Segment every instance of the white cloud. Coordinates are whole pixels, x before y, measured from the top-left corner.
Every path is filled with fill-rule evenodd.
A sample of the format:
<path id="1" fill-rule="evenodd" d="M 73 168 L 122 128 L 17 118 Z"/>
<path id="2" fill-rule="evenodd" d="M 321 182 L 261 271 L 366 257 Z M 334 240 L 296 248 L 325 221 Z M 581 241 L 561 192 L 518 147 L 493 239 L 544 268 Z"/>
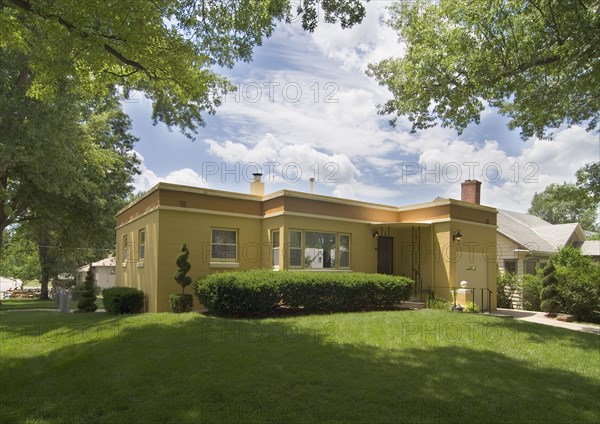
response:
<path id="1" fill-rule="evenodd" d="M 306 183 L 311 177 L 315 178 L 316 192 L 347 198 L 386 198 L 396 195 L 397 191 L 374 185 L 370 185 L 359 181 L 362 173 L 347 155 L 342 153 L 328 154 L 304 144 L 285 143 L 268 133 L 264 138 L 249 146 L 240 142 L 235 142 L 230 140 L 220 143 L 211 139 L 204 140 L 211 153 L 227 163 L 237 163 L 239 171 L 242 175 L 239 180 L 249 180 L 251 171 L 255 173 L 257 166 L 264 175 L 263 181 L 273 185 L 267 191 L 274 191 L 274 187 L 301 191 L 306 189 Z M 216 164 L 218 168 L 224 165 Z"/>
<path id="2" fill-rule="evenodd" d="M 398 41 L 398 34 L 385 23 L 389 18 L 389 14 L 386 8 L 397 2 L 393 1 L 376 1 L 365 4 L 367 15 L 363 22 L 350 29 L 341 29 L 338 24 L 328 24 L 322 23 L 312 35 L 312 41 L 325 56 L 341 65 L 343 69 L 364 72 L 369 63 L 376 63 L 388 57 L 397 57 L 403 54 L 404 48 Z"/>
<path id="3" fill-rule="evenodd" d="M 509 155 L 498 140 L 487 140 L 482 143 L 461 140 L 442 129 L 434 129 L 421 133 L 414 141 L 412 149 L 419 152 L 418 160 L 401 164 L 396 172 L 397 184 L 417 185 L 426 190 L 436 190 L 442 197 L 460 198 L 460 182 L 466 179 L 477 179 L 483 182 L 482 189 L 481 202 L 488 205 L 519 211 L 527 211 L 534 193 L 542 191 L 551 183 L 575 182 L 575 172 L 585 164 L 597 159 L 600 153 L 597 135 L 587 132 L 580 125 L 558 131 L 554 141 L 538 140 L 528 142 L 517 155 Z"/>
<path id="4" fill-rule="evenodd" d="M 208 187 L 208 182 L 203 181 L 202 177 L 193 170 L 189 168 L 178 169 L 170 172 L 169 174 L 164 177 L 160 177 L 153 171 L 146 166 L 143 156 L 137 152 L 135 152 L 136 155 L 141 162 L 139 167 L 141 174 L 134 177 L 133 187 L 135 192 L 143 192 L 148 190 L 160 182 L 165 182 L 196 187 Z"/>

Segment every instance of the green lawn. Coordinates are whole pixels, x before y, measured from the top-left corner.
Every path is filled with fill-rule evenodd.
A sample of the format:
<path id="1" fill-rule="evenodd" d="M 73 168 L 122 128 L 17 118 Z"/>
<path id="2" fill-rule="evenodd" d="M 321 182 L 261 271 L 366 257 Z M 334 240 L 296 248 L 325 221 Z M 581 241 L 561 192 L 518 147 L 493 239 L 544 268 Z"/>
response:
<path id="1" fill-rule="evenodd" d="M 57 303 L 53 300 L 25 299 L 5 299 L 1 300 L 0 311 L 16 310 L 31 309 L 58 309 Z M 103 301 L 102 297 L 98 297 L 95 303 L 99 309 L 103 309 Z M 70 306 L 73 310 L 77 308 L 77 301 L 70 301 Z"/>
<path id="2" fill-rule="evenodd" d="M 4 422 L 25 423 L 169 423 L 443 423 L 518 422 L 539 423 L 600 423 L 600 336 L 506 319 L 431 310 L 355 313 L 256 320 L 219 319 L 195 314 L 148 314 L 117 318 L 103 313 L 62 315 L 55 312 L 1 312 L 1 413 Z"/>

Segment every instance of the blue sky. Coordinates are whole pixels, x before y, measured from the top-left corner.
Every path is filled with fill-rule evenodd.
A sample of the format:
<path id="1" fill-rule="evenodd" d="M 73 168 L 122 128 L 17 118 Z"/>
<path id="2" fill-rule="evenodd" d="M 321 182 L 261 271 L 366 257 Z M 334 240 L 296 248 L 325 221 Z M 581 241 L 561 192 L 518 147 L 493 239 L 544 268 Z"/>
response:
<path id="1" fill-rule="evenodd" d="M 507 120 L 490 109 L 484 111 L 480 125 L 470 125 L 460 137 L 451 129 L 434 128 L 411 135 L 409 121 L 399 120 L 395 128 L 389 126 L 387 117 L 377 115 L 376 105 L 385 102 L 391 94 L 364 73 L 367 65 L 391 56 L 401 56 L 402 48 L 395 33 L 383 23 L 386 8 L 393 2 L 378 1 L 367 4 L 367 16 L 362 24 L 348 30 L 322 22 L 313 34 L 302 31 L 298 23 L 280 24 L 272 37 L 256 49 L 253 62 L 237 64 L 233 69 L 223 71 L 239 88 L 238 92 L 229 94 L 215 116 L 206 116 L 207 127 L 201 128 L 193 142 L 174 129 L 171 133 L 163 124 L 152 126 L 150 104 L 140 96 L 125 104 L 125 111 L 133 118 L 133 133 L 140 138 L 135 151 L 143 158 L 142 175 L 137 177 L 136 190 L 146 190 L 161 181 L 248 193 L 250 174 L 260 166 L 267 193 L 281 189 L 308 191 L 310 177 L 316 177 L 315 193 L 400 206 L 429 201 L 437 196 L 460 198 L 460 181 L 470 178 L 482 180 L 482 204 L 526 212 L 534 192 L 542 191 L 550 183 L 574 182 L 576 170 L 586 163 L 600 160 L 600 140 L 598 134 L 587 133 L 583 127 L 576 126 L 556 131 L 554 141 L 531 139 L 523 143 L 516 131 L 509 131 L 506 126 Z"/>

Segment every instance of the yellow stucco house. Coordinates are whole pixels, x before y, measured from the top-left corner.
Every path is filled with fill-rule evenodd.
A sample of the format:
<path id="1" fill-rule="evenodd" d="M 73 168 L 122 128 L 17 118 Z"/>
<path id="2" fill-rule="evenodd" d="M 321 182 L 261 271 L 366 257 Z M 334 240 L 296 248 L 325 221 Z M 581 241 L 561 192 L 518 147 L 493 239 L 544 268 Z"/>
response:
<path id="1" fill-rule="evenodd" d="M 303 273 L 312 271 L 385 273 L 407 276 L 416 281 L 413 300 L 423 300 L 431 289 L 444 298 L 449 298 L 450 287 L 457 287 L 463 279 L 474 290 L 475 302 L 485 310 L 496 308 L 496 209 L 478 204 L 480 185 L 479 181 L 466 181 L 462 187 L 462 201 L 439 198 L 431 202 L 400 207 L 383 205 L 300 192 L 284 190 L 265 195 L 261 174 L 256 174 L 248 194 L 160 183 L 117 214 L 117 258 L 116 285 L 137 288 L 144 291 L 146 312 L 169 311 L 169 294 L 182 291 L 173 278 L 176 269 L 175 260 L 184 242 L 190 250 L 191 276 L 194 280 L 209 273 L 258 268 L 293 269 Z"/>

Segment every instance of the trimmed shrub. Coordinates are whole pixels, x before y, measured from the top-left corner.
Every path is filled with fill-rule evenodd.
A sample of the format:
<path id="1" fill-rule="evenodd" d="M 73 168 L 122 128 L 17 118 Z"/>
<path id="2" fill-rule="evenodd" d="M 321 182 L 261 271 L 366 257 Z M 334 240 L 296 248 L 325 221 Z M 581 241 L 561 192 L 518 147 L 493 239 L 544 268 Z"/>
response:
<path id="1" fill-rule="evenodd" d="M 311 312 L 355 311 L 368 309 L 389 308 L 409 298 L 414 282 L 405 277 L 376 274 L 356 273 L 274 271 L 268 270 L 254 270 L 250 271 L 230 272 L 208 275 L 197 282 L 196 289 L 200 302 L 212 312 L 221 315 L 265 315 L 279 308 L 300 309 Z"/>
<path id="2" fill-rule="evenodd" d="M 541 303 L 541 310 L 545 312 L 550 316 L 555 316 L 562 306 L 559 299 L 559 295 L 557 287 L 558 281 L 556 274 L 556 269 L 551 259 L 544 269 L 544 275 L 542 280 Z"/>
<path id="3" fill-rule="evenodd" d="M 114 287 L 102 290 L 104 306 L 107 312 L 115 315 L 122 314 L 129 314 L 141 312 L 144 306 L 144 293 L 141 291 L 134 288 L 124 287 Z"/>
<path id="4" fill-rule="evenodd" d="M 174 312 L 179 313 L 188 312 L 192 310 L 193 304 L 193 298 L 191 294 L 171 294 L 169 298 L 171 310 Z"/>
<path id="5" fill-rule="evenodd" d="M 92 313 L 96 311 L 98 307 L 94 302 L 95 302 L 97 298 L 95 294 L 96 287 L 93 270 L 91 264 L 86 275 L 84 286 L 84 290 L 81 294 L 81 298 L 78 303 L 78 312 L 85 312 Z"/>
<path id="6" fill-rule="evenodd" d="M 185 288 L 192 283 L 192 278 L 186 274 L 191 270 L 191 265 L 188 261 L 189 255 L 190 254 L 186 244 L 183 244 L 181 248 L 181 252 L 176 259 L 176 264 L 179 270 L 175 273 L 174 278 L 178 284 L 182 287 L 182 291 L 181 295 L 171 294 L 169 298 L 171 310 L 176 313 L 186 312 L 192 309 L 193 305 L 193 299 L 192 295 L 185 295 Z"/>
<path id="7" fill-rule="evenodd" d="M 541 311 L 541 291 L 542 289 L 541 276 L 527 274 L 522 276 L 521 282 L 522 292 L 522 302 L 524 310 Z"/>

